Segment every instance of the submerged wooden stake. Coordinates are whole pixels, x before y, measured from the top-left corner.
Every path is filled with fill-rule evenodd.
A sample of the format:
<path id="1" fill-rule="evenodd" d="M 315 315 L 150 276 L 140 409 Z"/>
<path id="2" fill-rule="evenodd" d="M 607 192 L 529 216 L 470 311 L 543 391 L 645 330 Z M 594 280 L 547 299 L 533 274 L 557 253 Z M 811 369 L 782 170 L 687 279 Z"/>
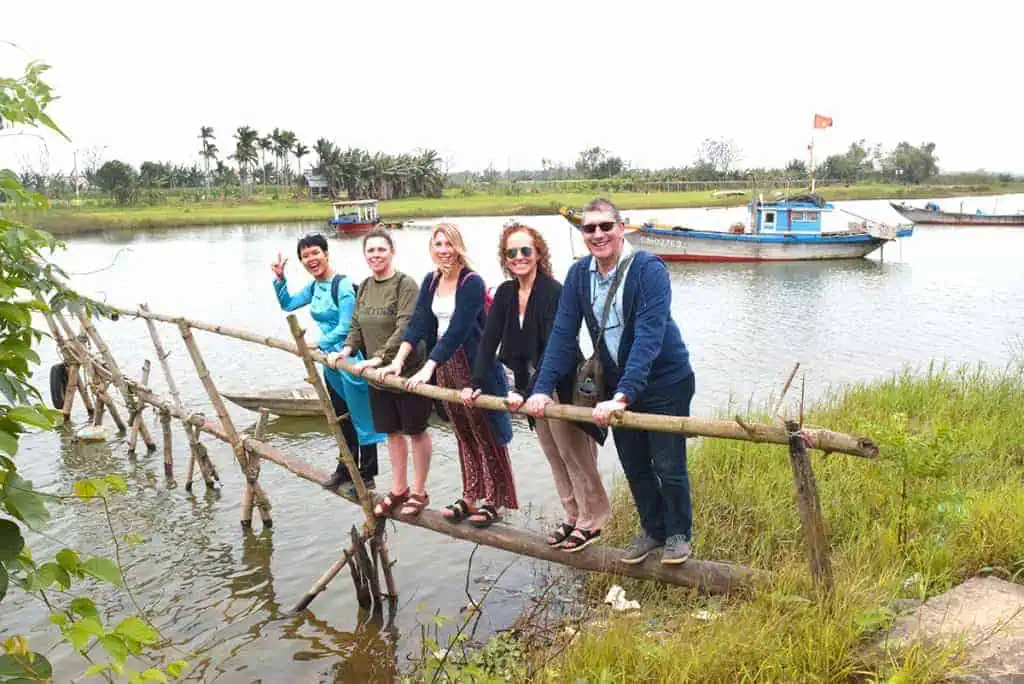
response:
<path id="1" fill-rule="evenodd" d="M 254 506 L 259 508 L 262 521 L 265 528 L 272 527 L 270 502 L 262 491 L 258 483 L 261 460 L 257 455 L 248 453 L 246 474 L 247 483 L 243 494 L 241 523 L 244 528 L 251 527 Z M 269 419 L 269 410 L 261 407 L 254 432 L 254 438 L 263 442 L 267 423 Z"/>
<path id="2" fill-rule="evenodd" d="M 171 426 L 171 417 L 169 412 L 165 411 L 160 411 L 160 418 L 162 430 L 164 471 L 167 478 L 173 479 L 173 456 Z"/>
<path id="3" fill-rule="evenodd" d="M 140 407 L 136 413 L 131 426 L 131 430 L 128 443 L 128 453 L 134 453 L 136 448 L 139 426 L 144 420 L 142 408 Z M 151 368 L 151 364 L 149 360 L 145 360 L 142 369 L 141 381 L 144 386 L 148 386 L 149 379 Z"/>
<path id="4" fill-rule="evenodd" d="M 373 535 L 376 523 L 376 519 L 373 513 L 373 503 L 353 456 L 349 451 L 323 379 L 319 373 L 304 337 L 304 333 L 294 313 L 287 316 L 290 329 L 296 341 L 296 346 L 304 363 L 307 374 L 306 381 L 314 387 L 327 420 L 340 452 L 341 459 L 348 471 L 366 517 L 366 535 Z"/>
<path id="5" fill-rule="evenodd" d="M 65 423 L 70 423 L 74 400 L 77 391 L 79 379 L 79 368 L 78 364 L 68 364 L 67 367 L 68 382 L 66 387 L 61 410 Z"/>
<path id="6" fill-rule="evenodd" d="M 324 591 L 340 570 L 350 563 L 352 558 L 352 554 L 350 550 L 345 550 L 338 560 L 333 563 L 323 575 L 315 581 L 311 588 L 293 608 L 291 613 L 299 613 L 306 609 L 315 598 Z"/>
<path id="7" fill-rule="evenodd" d="M 801 523 L 807 544 L 807 549 L 811 573 L 816 585 L 827 595 L 832 595 L 833 584 L 828 545 L 817 485 L 799 424 L 794 421 L 786 421 L 786 428 L 790 435 L 789 450 Z"/>

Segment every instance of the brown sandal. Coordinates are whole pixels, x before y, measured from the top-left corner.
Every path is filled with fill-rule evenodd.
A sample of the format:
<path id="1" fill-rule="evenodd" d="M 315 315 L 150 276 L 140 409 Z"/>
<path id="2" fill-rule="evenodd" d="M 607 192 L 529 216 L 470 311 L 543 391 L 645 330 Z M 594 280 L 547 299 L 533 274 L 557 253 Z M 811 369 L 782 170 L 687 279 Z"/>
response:
<path id="1" fill-rule="evenodd" d="M 405 502 L 399 514 L 404 517 L 413 517 L 419 514 L 429 504 L 429 495 L 425 493 L 421 495 L 416 493 L 411 493 Z"/>
<path id="2" fill-rule="evenodd" d="M 384 496 L 382 500 L 377 503 L 374 509 L 374 515 L 378 517 L 383 517 L 392 515 L 396 507 L 404 503 L 408 498 L 411 490 L 407 487 L 405 491 L 399 494 L 390 492 Z"/>

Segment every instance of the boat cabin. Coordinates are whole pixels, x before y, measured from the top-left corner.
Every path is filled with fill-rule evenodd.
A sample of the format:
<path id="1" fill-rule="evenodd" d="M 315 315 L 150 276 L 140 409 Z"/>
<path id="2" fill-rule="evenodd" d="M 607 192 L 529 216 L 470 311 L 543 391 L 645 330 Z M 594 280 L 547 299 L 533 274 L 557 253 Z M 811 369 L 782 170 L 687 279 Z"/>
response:
<path id="1" fill-rule="evenodd" d="M 798 234 L 810 235 L 822 233 L 823 213 L 832 211 L 833 206 L 818 196 L 811 195 L 765 202 L 762 198 L 756 198 L 749 204 L 752 217 L 751 224 L 755 233 Z"/>
<path id="2" fill-rule="evenodd" d="M 378 200 L 374 199 L 338 201 L 332 204 L 334 215 L 331 223 L 337 225 L 344 225 L 348 224 L 359 225 L 377 224 L 379 220 Z"/>

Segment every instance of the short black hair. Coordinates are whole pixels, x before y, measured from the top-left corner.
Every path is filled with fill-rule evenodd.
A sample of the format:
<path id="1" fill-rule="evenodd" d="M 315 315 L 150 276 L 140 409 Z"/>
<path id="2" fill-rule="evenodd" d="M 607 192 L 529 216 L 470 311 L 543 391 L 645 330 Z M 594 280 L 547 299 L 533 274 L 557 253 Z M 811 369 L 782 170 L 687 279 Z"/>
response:
<path id="1" fill-rule="evenodd" d="M 380 228 L 372 230 L 364 236 L 362 243 L 363 249 L 365 252 L 366 245 L 369 239 L 376 238 L 384 239 L 389 245 L 392 251 L 394 251 L 394 244 L 391 236 L 387 230 Z"/>
<path id="2" fill-rule="evenodd" d="M 302 251 L 307 248 L 315 247 L 319 247 L 323 253 L 328 253 L 328 244 L 326 239 L 321 233 L 313 233 L 300 238 L 297 244 L 297 257 L 301 259 Z"/>

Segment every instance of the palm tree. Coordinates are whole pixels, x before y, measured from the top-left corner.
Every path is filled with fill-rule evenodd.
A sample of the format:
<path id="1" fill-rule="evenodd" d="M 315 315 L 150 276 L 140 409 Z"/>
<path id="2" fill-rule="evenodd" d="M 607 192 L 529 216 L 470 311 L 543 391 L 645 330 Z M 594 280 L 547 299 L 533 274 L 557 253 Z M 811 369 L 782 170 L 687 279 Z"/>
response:
<path id="1" fill-rule="evenodd" d="M 298 169 L 298 174 L 301 178 L 302 173 L 301 158 L 309 154 L 311 150 L 306 146 L 300 142 L 296 142 L 292 152 L 297 159 Z"/>
<path id="2" fill-rule="evenodd" d="M 272 150 L 274 146 L 274 140 L 269 134 L 258 139 L 258 143 L 260 150 L 260 156 L 261 166 L 263 169 L 263 182 L 265 186 L 268 182 L 267 165 L 265 158 L 265 153 Z"/>
<path id="3" fill-rule="evenodd" d="M 233 157 L 238 163 L 241 182 L 244 184 L 247 175 L 247 170 L 256 163 L 257 159 L 256 143 L 259 138 L 257 131 L 247 126 L 241 126 L 236 131 L 234 137 L 236 141 L 235 153 Z"/>
<path id="4" fill-rule="evenodd" d="M 204 158 L 207 180 L 206 184 L 209 188 L 210 160 L 216 158 L 217 150 L 216 145 L 209 141 L 215 139 L 214 130 L 212 126 L 201 126 L 201 130 L 200 134 L 201 144 L 200 156 Z"/>
<path id="5" fill-rule="evenodd" d="M 275 157 L 275 172 L 277 185 L 281 183 L 281 171 L 280 164 L 283 153 L 283 146 L 281 138 L 282 133 L 280 129 L 275 127 L 269 136 L 272 142 L 272 150 Z"/>
<path id="6" fill-rule="evenodd" d="M 286 177 L 286 181 L 290 186 L 290 166 L 288 161 L 288 157 L 297 142 L 297 137 L 295 133 L 291 131 L 286 130 L 280 132 L 278 139 L 280 145 L 279 152 L 282 158 L 284 172 Z"/>

